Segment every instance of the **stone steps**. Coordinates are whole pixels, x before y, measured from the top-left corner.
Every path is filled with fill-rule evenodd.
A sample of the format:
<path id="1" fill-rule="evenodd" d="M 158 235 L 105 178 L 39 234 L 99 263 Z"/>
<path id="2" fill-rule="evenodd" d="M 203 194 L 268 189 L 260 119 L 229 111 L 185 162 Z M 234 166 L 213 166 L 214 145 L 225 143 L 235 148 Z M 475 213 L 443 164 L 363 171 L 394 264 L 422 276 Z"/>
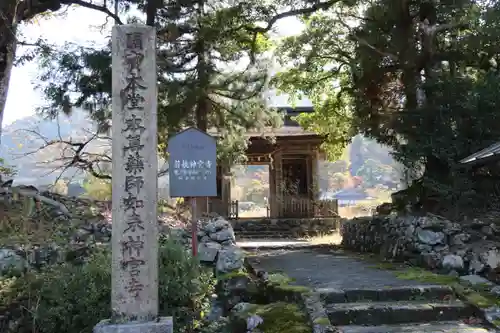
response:
<path id="1" fill-rule="evenodd" d="M 474 308 L 456 299 L 452 289 L 446 286 L 436 285 L 426 285 L 422 286 L 403 286 L 397 287 L 335 290 L 337 289 L 318 289 L 319 296 L 323 303 L 326 314 L 332 325 L 339 328 L 342 333 L 399 333 L 408 332 L 437 333 L 441 332 L 454 333 L 480 333 L 493 332 L 482 328 L 461 324 L 461 320 L 466 320 L 477 315 Z M 435 323 L 431 325 L 425 325 L 421 323 Z"/>
<path id="2" fill-rule="evenodd" d="M 359 302 L 351 303 L 339 303 L 328 305 L 326 309 L 329 318 L 332 324 L 336 326 L 345 325 L 379 325 L 392 324 L 413 323 L 439 321 L 448 321 L 464 319 L 474 316 L 474 309 L 464 304 L 463 302 L 454 300 L 455 301 L 435 302 L 407 301 L 389 302 L 371 302 L 363 303 Z"/>
<path id="3" fill-rule="evenodd" d="M 292 239 L 308 237 L 308 236 L 312 237 L 321 235 L 322 233 L 318 232 L 316 233 L 312 232 L 296 233 L 289 231 L 284 231 L 262 232 L 250 232 L 246 231 L 244 232 L 235 232 L 235 236 L 237 240 L 246 239 Z M 332 231 L 329 233 L 333 233 L 336 231 Z"/>
<path id="4" fill-rule="evenodd" d="M 453 322 L 442 322 L 419 324 L 382 325 L 380 326 L 346 326 L 338 327 L 340 333 L 492 333 L 497 331 L 491 330 L 474 325 L 469 325 L 456 321 Z"/>
<path id="5" fill-rule="evenodd" d="M 406 286 L 377 289 L 345 289 L 341 290 L 331 289 L 319 289 L 320 296 L 324 303 L 328 304 L 333 303 L 341 303 L 367 301 L 379 302 L 398 301 L 420 301 L 427 300 L 431 301 L 438 300 L 454 300 L 455 298 L 453 290 L 449 286 L 435 285 L 425 285 L 421 286 Z"/>
<path id="6" fill-rule="evenodd" d="M 287 239 L 287 238 L 291 239 L 296 238 L 290 231 L 277 231 L 272 233 L 268 232 L 237 232 L 236 231 L 235 236 L 237 240 L 248 239 Z"/>

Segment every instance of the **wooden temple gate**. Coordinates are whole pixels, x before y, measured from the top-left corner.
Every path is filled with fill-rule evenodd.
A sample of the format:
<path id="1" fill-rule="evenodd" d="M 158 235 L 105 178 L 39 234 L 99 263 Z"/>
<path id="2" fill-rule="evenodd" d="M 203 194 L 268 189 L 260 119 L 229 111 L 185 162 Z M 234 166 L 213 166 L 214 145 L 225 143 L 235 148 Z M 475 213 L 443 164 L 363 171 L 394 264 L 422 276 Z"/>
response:
<path id="1" fill-rule="evenodd" d="M 250 144 L 247 150 L 248 164 L 259 164 L 269 165 L 269 182 L 270 196 L 268 202 L 268 218 L 305 218 L 337 216 L 338 210 L 337 200 L 319 200 L 318 167 L 318 162 L 323 156 L 320 148 L 323 138 L 314 133 L 304 131 L 291 117 L 305 110 L 298 111 L 286 109 L 285 126 L 268 132 L 260 133 L 249 133 Z M 238 203 L 231 200 L 231 176 L 229 168 L 220 167 L 218 171 L 218 187 L 219 197 L 210 199 L 210 210 L 230 218 L 238 218 Z M 275 137 L 272 141 L 266 138 L 270 136 Z M 306 112 L 311 112 L 312 108 L 308 108 Z"/>

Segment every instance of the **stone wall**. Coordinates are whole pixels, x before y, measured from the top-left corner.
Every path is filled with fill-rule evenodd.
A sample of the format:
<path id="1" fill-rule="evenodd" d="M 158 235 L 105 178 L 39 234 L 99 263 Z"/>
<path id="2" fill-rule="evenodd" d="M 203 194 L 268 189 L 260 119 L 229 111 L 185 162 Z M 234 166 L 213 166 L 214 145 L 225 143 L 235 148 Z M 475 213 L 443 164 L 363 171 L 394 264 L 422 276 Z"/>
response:
<path id="1" fill-rule="evenodd" d="M 344 248 L 362 252 L 368 252 L 380 254 L 385 258 L 411 262 L 417 265 L 447 273 L 462 275 L 477 274 L 486 276 L 491 280 L 498 280 L 496 272 L 500 269 L 500 229 L 495 223 L 487 223 L 477 219 L 467 223 L 455 223 L 439 216 L 429 214 L 424 216 L 418 216 L 378 215 L 371 217 L 356 218 L 345 222 L 341 225 L 342 244 Z"/>
<path id="2" fill-rule="evenodd" d="M 238 238 L 296 238 L 321 235 L 331 233 L 339 229 L 341 218 L 335 217 L 330 218 L 283 218 L 279 219 L 263 218 L 232 220 L 230 221 Z"/>
<path id="3" fill-rule="evenodd" d="M 216 269 L 216 274 L 225 274 L 242 269 L 244 260 L 244 253 L 236 244 L 234 231 L 230 223 L 222 217 L 217 216 L 209 218 L 204 218 L 199 220 L 197 228 L 198 252 L 198 257 L 201 262 L 212 266 Z M 171 228 L 169 234 L 174 238 L 182 241 L 187 251 L 192 251 L 192 234 L 190 228 Z"/>
<path id="4" fill-rule="evenodd" d="M 216 332 L 224 331 L 219 326 L 225 326 L 229 321 L 229 316 L 231 312 L 236 305 L 242 302 L 247 302 L 254 298 L 257 287 L 256 283 L 246 271 L 245 262 L 245 254 L 243 250 L 236 245 L 235 235 L 232 225 L 222 217 L 216 216 L 209 218 L 204 218 L 199 220 L 197 228 L 198 250 L 198 258 L 200 262 L 213 269 L 217 279 L 216 292 L 212 301 L 210 311 L 205 319 L 209 328 Z M 191 230 L 184 228 L 172 228 L 169 232 L 170 236 L 183 242 L 187 251 L 192 251 L 192 234 Z"/>
<path id="5" fill-rule="evenodd" d="M 111 202 L 72 197 L 49 192 L 40 192 L 34 187 L 22 186 L 18 188 L 12 188 L 7 192 L 0 188 L 0 210 L 5 213 L 4 218 L 14 224 L 21 220 L 34 226 L 40 230 L 42 225 L 49 226 L 51 230 L 57 227 L 57 245 L 50 234 L 46 233 L 45 242 L 34 244 L 19 243 L 14 239 L 7 237 L 0 238 L 0 272 L 12 265 L 17 269 L 30 266 L 37 267 L 67 260 L 78 260 L 86 255 L 90 248 L 98 244 L 108 244 L 111 239 Z M 172 228 L 180 227 L 184 224 L 170 216 L 161 216 L 158 221 L 161 232 L 165 232 Z M 25 207 L 34 206 L 26 203 L 37 199 L 40 203 L 37 209 L 30 211 Z"/>

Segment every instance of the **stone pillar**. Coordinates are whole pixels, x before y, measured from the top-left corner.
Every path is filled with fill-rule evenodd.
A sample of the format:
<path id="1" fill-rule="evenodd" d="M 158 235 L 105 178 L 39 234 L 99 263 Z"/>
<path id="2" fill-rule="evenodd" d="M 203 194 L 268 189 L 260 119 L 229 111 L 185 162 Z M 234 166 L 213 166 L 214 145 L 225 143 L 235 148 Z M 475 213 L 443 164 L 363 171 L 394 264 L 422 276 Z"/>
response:
<path id="1" fill-rule="evenodd" d="M 112 192 L 112 293 L 111 298 L 112 318 L 99 323 L 94 329 L 94 333 L 167 333 L 173 331 L 172 318 L 158 318 L 158 266 L 157 175 L 157 112 L 156 69 L 156 33 L 154 28 L 143 25 L 122 25 L 113 27 L 112 38 L 112 126 Z"/>

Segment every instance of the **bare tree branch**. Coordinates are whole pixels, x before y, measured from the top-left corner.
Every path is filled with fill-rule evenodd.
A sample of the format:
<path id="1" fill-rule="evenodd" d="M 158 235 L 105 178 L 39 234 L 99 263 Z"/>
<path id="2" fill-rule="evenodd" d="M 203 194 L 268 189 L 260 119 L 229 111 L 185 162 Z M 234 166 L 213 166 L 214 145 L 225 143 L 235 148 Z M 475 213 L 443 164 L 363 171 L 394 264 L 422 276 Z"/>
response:
<path id="1" fill-rule="evenodd" d="M 117 24 L 123 24 L 123 23 L 117 14 L 113 13 L 109 8 L 107 8 L 106 2 L 102 5 L 98 5 L 88 2 L 81 0 L 24 0 L 19 2 L 18 6 L 17 17 L 18 22 L 29 20 L 35 16 L 42 13 L 50 11 L 54 12 L 60 9 L 62 5 L 78 5 L 82 7 L 94 10 L 101 12 L 114 19 Z"/>

